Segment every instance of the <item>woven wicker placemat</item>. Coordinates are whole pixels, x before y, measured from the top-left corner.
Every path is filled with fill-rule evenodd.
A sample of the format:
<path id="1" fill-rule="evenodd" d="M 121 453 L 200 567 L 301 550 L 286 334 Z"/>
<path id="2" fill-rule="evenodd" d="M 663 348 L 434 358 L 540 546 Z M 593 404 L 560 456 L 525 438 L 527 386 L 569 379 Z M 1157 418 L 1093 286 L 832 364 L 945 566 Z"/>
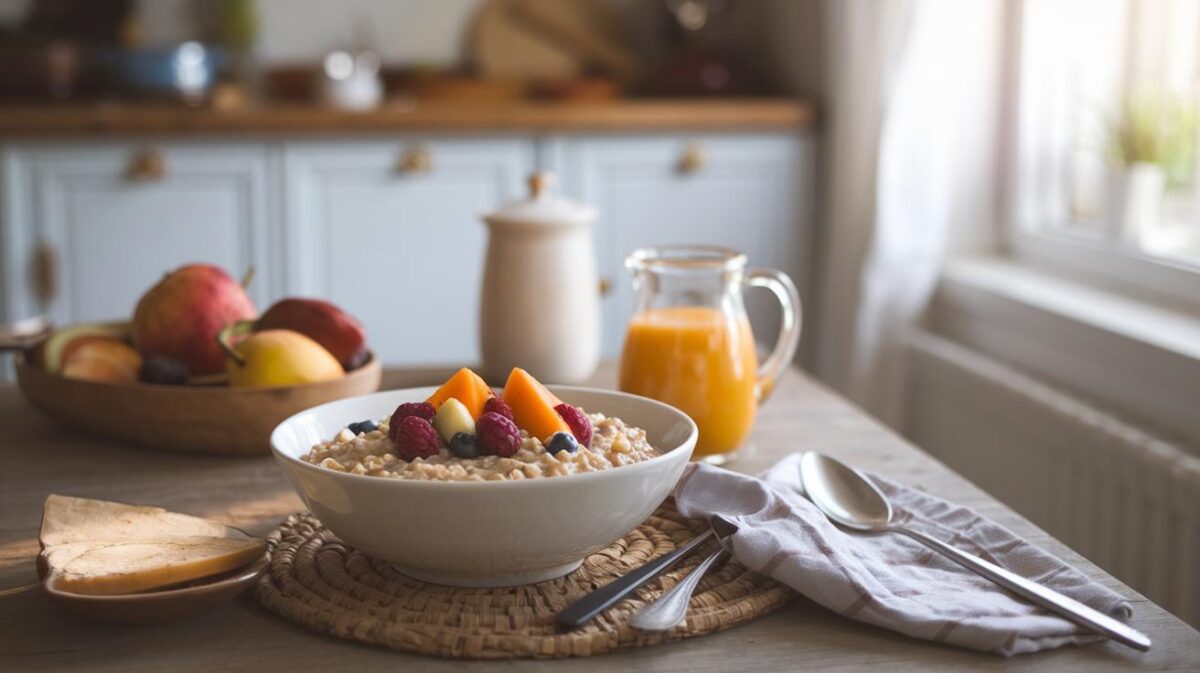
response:
<path id="1" fill-rule="evenodd" d="M 271 569 L 255 590 L 258 601 L 269 610 L 311 629 L 342 638 L 404 651 L 453 658 L 486 659 L 525 657 L 543 658 L 593 655 L 712 633 L 761 616 L 783 605 L 794 594 L 790 589 L 731 560 L 710 570 L 693 596 L 686 623 L 667 633 L 645 634 L 627 626 L 627 618 L 687 574 L 716 544 L 710 542 L 632 598 L 618 604 L 582 629 L 563 634 L 554 632 L 553 615 L 576 599 L 660 555 L 670 552 L 703 530 L 703 524 L 683 518 L 668 502 L 636 529 L 605 549 L 588 557 L 579 569 L 559 579 L 524 586 L 489 589 L 465 589 L 426 583 L 402 575 L 385 562 L 375 560 L 343 544 L 310 513 L 291 515 L 269 538 Z"/>

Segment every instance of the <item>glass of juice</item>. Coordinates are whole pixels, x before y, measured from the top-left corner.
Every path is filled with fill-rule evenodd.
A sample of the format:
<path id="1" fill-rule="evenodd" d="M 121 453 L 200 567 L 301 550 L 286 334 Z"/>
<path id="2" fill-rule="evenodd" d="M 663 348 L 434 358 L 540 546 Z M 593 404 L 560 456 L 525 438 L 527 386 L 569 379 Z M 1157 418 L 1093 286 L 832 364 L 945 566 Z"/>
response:
<path id="1" fill-rule="evenodd" d="M 747 256 L 733 249 L 709 246 L 676 246 L 638 249 L 626 259 L 626 267 L 632 272 L 635 296 L 633 314 L 628 327 L 619 366 L 619 389 L 656 399 L 677 407 L 692 417 L 700 430 L 694 457 L 716 464 L 726 463 L 739 455 L 751 430 L 758 407 L 772 391 L 776 378 L 792 360 L 800 337 L 800 298 L 795 286 L 785 273 L 769 269 L 746 269 Z M 781 329 L 772 352 L 760 365 L 754 337 L 743 303 L 742 293 L 753 286 L 772 290 L 782 305 Z"/>

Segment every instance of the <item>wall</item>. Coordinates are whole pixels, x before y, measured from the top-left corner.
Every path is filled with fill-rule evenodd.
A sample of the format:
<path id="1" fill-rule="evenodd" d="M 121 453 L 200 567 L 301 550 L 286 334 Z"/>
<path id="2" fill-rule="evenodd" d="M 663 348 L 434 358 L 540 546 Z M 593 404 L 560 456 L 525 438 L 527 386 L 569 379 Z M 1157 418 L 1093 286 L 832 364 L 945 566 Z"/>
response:
<path id="1" fill-rule="evenodd" d="M 380 53 L 385 62 L 425 62 L 446 65 L 458 62 L 462 37 L 479 0 L 338 0 L 258 0 L 262 30 L 260 44 L 261 56 L 265 62 L 313 61 L 329 50 L 352 45 L 357 35 L 365 33 L 374 49 Z"/>
<path id="2" fill-rule="evenodd" d="M 460 62 L 463 52 L 462 43 L 474 12 L 484 0 L 257 0 L 260 18 L 260 57 L 265 64 L 314 63 L 330 50 L 351 46 L 363 36 L 387 63 L 420 63 L 452 66 Z M 746 64 L 765 79 L 772 90 L 819 97 L 821 75 L 821 0 L 745 0 L 726 11 L 722 19 L 731 38 L 745 47 Z M 149 45 L 204 38 L 211 30 L 217 0 L 138 0 L 142 39 Z M 657 21 L 663 20 L 661 0 L 596 0 L 616 3 L 628 17 L 628 36 L 638 52 L 651 57 L 661 45 Z M 21 18 L 31 0 L 0 0 L 0 25 L 13 24 Z"/>
<path id="3" fill-rule="evenodd" d="M 480 0 L 257 0 L 260 18 L 260 55 L 267 63 L 313 62 L 332 49 L 351 46 L 361 26 L 385 61 L 422 62 L 453 65 L 459 59 L 461 36 Z M 214 0 L 138 0 L 143 40 L 148 44 L 162 44 L 203 37 L 198 18 L 219 4 Z M 14 23 L 20 20 L 32 0 L 0 0 L 0 25 Z"/>

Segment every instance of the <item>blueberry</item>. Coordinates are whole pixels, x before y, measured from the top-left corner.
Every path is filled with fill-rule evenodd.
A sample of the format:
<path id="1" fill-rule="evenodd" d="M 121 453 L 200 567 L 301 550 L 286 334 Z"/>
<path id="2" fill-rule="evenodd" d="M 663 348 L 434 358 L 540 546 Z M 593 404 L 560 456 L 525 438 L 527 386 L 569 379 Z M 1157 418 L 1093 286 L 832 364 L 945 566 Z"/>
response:
<path id="1" fill-rule="evenodd" d="M 188 365 L 167 356 L 156 354 L 151 354 L 144 359 L 139 370 L 139 380 L 148 383 L 167 385 L 187 385 L 190 374 Z"/>
<path id="2" fill-rule="evenodd" d="M 449 444 L 450 451 L 457 457 L 466 459 L 479 457 L 479 448 L 476 436 L 466 432 L 459 432 L 453 435 Z"/>
<path id="3" fill-rule="evenodd" d="M 368 433 L 378 429 L 378 426 L 372 421 L 366 420 L 360 422 L 350 423 L 347 427 L 352 433 L 356 435 Z"/>
<path id="4" fill-rule="evenodd" d="M 580 446 L 574 436 L 570 433 L 564 432 L 556 432 L 549 440 L 546 447 L 549 454 L 554 455 L 562 451 L 573 453 L 577 451 Z"/>

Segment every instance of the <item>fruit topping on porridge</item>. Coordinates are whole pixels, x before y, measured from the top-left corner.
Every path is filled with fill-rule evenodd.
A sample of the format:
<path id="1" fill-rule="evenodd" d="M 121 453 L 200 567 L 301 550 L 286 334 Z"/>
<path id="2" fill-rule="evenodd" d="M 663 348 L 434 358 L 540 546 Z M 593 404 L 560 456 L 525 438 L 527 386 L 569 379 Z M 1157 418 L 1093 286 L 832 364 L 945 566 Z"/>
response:
<path id="1" fill-rule="evenodd" d="M 479 481 L 536 478 L 609 469 L 647 460 L 658 455 L 641 429 L 627 426 L 621 419 L 586 413 L 583 409 L 563 402 L 526 371 L 514 367 L 501 394 L 497 395 L 475 372 L 463 367 L 425 401 L 400 404 L 389 418 L 351 423 L 330 441 L 316 445 L 301 459 L 330 469 L 364 475 L 421 480 Z"/>

